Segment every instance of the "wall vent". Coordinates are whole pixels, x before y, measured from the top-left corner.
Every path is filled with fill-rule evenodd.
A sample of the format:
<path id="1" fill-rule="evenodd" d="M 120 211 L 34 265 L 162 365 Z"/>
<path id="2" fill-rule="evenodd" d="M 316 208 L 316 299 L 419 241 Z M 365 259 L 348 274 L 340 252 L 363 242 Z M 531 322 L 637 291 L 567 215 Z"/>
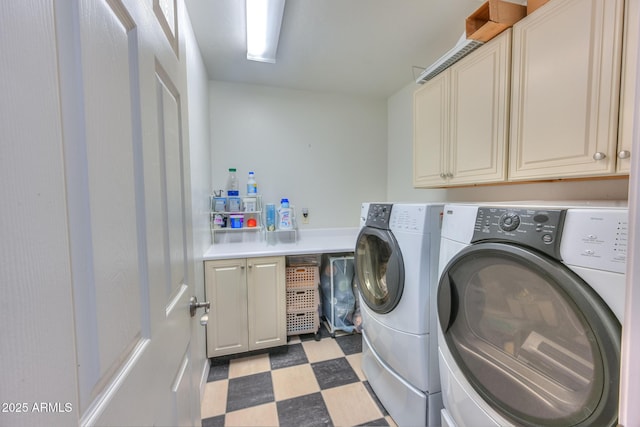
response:
<path id="1" fill-rule="evenodd" d="M 415 83 L 422 84 L 436 76 L 467 55 L 485 43 L 475 40 L 467 39 L 464 32 L 454 47 L 421 73 Z"/>

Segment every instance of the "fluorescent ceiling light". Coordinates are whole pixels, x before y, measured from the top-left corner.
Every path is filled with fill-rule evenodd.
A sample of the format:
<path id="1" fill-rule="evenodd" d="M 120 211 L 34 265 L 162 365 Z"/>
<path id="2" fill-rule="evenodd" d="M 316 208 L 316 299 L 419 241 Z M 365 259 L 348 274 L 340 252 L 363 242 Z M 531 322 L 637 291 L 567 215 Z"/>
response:
<path id="1" fill-rule="evenodd" d="M 256 61 L 272 63 L 276 63 L 276 54 L 285 4 L 285 0 L 246 0 L 247 54 L 247 59 Z"/>

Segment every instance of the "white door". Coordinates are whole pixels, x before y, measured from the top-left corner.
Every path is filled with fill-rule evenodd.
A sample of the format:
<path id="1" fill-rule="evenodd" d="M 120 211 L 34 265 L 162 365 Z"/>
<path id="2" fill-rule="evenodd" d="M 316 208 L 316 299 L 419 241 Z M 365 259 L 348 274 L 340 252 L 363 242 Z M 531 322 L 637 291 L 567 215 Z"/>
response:
<path id="1" fill-rule="evenodd" d="M 189 299 L 195 292 L 191 243 L 185 66 L 178 17 L 184 6 L 176 0 L 75 0 L 0 3 L 0 46 L 4 59 L 0 61 L 3 99 L 0 103 L 2 197 L 0 253 L 2 257 L 0 308 L 3 332 L 0 401 L 8 403 L 0 415 L 0 425 L 199 425 L 199 387 L 191 342 L 200 314 L 190 318 Z"/>

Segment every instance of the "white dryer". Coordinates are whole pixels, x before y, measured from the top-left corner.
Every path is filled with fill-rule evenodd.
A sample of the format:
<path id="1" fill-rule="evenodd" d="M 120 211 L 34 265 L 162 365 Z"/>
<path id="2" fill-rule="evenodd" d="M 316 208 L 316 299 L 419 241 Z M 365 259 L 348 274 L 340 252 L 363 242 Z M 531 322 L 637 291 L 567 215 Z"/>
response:
<path id="1" fill-rule="evenodd" d="M 612 426 L 617 425 L 621 327 L 624 302 L 627 235 L 627 210 L 625 204 L 584 203 L 568 207 L 555 204 L 494 205 L 490 206 L 451 204 L 445 205 L 439 266 L 439 286 L 437 298 L 439 359 L 444 408 L 442 412 L 442 426 L 589 426 Z"/>
<path id="2" fill-rule="evenodd" d="M 437 270 L 442 204 L 412 204 L 364 203 L 361 212 L 361 228 L 355 248 L 355 262 L 356 278 L 360 295 L 363 324 L 363 344 L 362 369 L 375 393 L 396 423 L 401 426 L 440 425 L 441 398 L 438 368 L 435 299 L 437 287 Z"/>

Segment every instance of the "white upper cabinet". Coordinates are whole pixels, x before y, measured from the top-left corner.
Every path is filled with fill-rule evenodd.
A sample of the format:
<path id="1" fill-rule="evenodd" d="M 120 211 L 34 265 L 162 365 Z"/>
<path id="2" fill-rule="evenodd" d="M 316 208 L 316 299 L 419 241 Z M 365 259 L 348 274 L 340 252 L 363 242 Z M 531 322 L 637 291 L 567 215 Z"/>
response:
<path id="1" fill-rule="evenodd" d="M 506 177 L 507 143 L 508 129 L 510 71 L 511 57 L 511 30 L 507 30 L 481 49 L 458 64 L 451 69 L 450 143 L 449 152 L 449 184 L 463 184 L 497 182 L 504 181 Z"/>
<path id="2" fill-rule="evenodd" d="M 509 101 L 511 37 L 511 30 L 507 30 L 442 73 L 426 83 L 414 93 L 414 187 L 435 187 L 506 181 L 506 171 Z"/>
<path id="3" fill-rule="evenodd" d="M 623 0 L 554 0 L 513 26 L 512 83 L 509 180 L 529 180 L 553 178 L 610 175 L 616 172 L 618 120 L 623 24 Z"/>
<path id="4" fill-rule="evenodd" d="M 449 72 L 445 71 L 426 83 L 414 92 L 414 140 L 413 145 L 414 177 L 414 187 L 442 186 L 448 182 L 445 173 L 448 160 L 446 156 L 449 144 L 448 105 L 449 107 Z"/>
<path id="5" fill-rule="evenodd" d="M 620 99 L 620 127 L 618 136 L 617 173 L 630 173 L 630 163 L 634 117 L 635 114 L 636 79 L 638 55 L 638 40 L 640 40 L 640 23 L 638 19 L 640 12 L 640 0 L 627 0 L 625 3 L 625 15 L 623 52 L 622 75 Z"/>

